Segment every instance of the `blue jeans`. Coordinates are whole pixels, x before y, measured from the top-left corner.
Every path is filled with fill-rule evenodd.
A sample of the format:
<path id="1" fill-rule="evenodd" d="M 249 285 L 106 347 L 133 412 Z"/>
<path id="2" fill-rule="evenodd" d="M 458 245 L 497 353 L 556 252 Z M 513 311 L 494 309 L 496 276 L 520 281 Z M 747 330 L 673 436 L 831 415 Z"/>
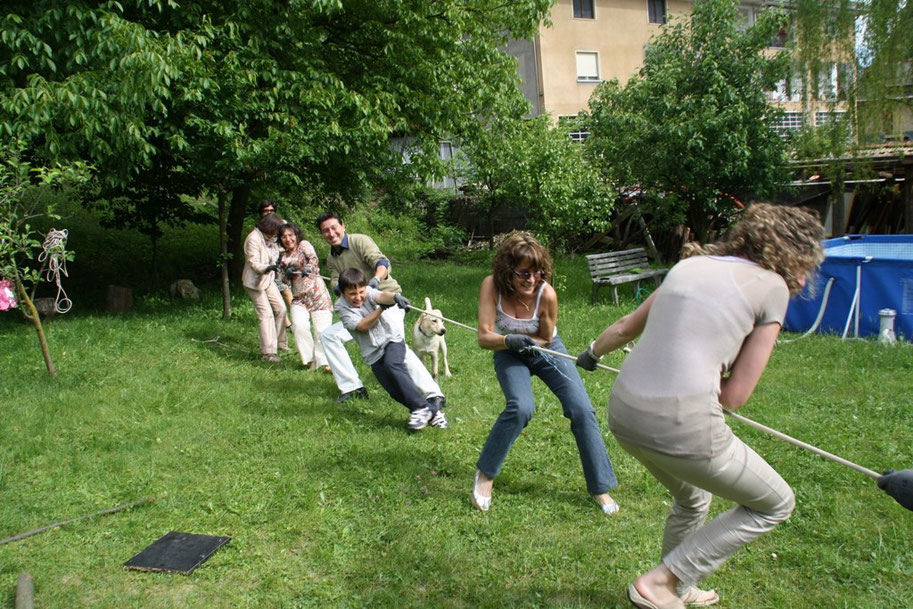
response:
<path id="1" fill-rule="evenodd" d="M 412 412 L 427 407 L 435 414 L 438 409 L 428 402 L 419 391 L 409 374 L 405 361 L 406 347 L 404 341 L 391 342 L 386 345 L 381 359 L 370 365 L 373 372 L 380 385 L 384 388 L 393 399 L 405 406 Z"/>
<path id="2" fill-rule="evenodd" d="M 478 470 L 493 479 L 498 475 L 512 445 L 529 422 L 535 409 L 531 380 L 532 375 L 539 377 L 561 402 L 564 416 L 571 421 L 571 430 L 576 440 L 589 494 L 603 494 L 618 485 L 593 408 L 574 362 L 536 351 L 522 354 L 507 350 L 494 352 L 494 366 L 501 387 L 506 399 L 506 405 L 490 432 L 477 462 Z M 551 350 L 568 353 L 557 335 L 549 346 Z"/>

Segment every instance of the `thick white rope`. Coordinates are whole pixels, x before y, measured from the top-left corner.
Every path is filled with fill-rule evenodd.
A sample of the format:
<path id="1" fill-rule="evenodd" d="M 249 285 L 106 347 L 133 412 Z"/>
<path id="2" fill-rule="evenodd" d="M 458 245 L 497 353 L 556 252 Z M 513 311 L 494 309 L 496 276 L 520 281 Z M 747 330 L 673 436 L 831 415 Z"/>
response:
<path id="1" fill-rule="evenodd" d="M 47 234 L 43 246 L 43 250 L 37 259 L 43 266 L 46 262 L 45 277 L 46 281 L 55 283 L 58 289 L 55 299 L 55 309 L 57 313 L 63 314 L 69 311 L 72 306 L 72 302 L 67 296 L 61 284 L 61 275 L 67 277 L 65 250 L 68 233 L 67 229 L 59 230 L 51 228 Z"/>
<path id="2" fill-rule="evenodd" d="M 724 413 L 732 418 L 793 445 L 814 453 L 827 459 L 846 466 L 873 478 L 880 478 L 879 474 L 869 469 L 792 437 L 724 408 Z M 409 304 L 409 308 L 421 313 L 432 316 L 466 329 L 478 332 L 475 328 L 429 312 Z M 571 355 L 537 346 L 532 349 L 555 356 L 576 361 L 577 358 Z M 620 370 L 598 363 L 598 367 L 618 374 Z M 329 277 L 317 275 L 329 282 Z"/>
<path id="3" fill-rule="evenodd" d="M 418 312 L 440 319 L 445 322 L 452 324 L 477 333 L 477 329 L 473 327 L 456 321 L 437 314 L 432 313 L 411 305 L 409 305 L 409 308 Z M 563 353 L 538 346 L 535 346 L 531 348 L 543 353 L 576 361 L 576 357 Z M 598 367 L 617 373 L 620 370 L 601 364 L 597 364 Z M 331 278 L 321 275 L 316 275 L 327 281 L 331 281 Z"/>

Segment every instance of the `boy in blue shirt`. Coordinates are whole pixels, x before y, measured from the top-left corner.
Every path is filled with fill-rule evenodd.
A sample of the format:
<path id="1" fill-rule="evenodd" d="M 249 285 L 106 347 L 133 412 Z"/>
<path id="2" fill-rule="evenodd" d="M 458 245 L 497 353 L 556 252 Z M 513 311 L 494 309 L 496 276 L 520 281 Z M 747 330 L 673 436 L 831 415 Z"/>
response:
<path id="1" fill-rule="evenodd" d="M 391 325 L 382 314 L 385 309 L 395 305 L 403 309 L 408 309 L 411 303 L 402 294 L 378 290 L 368 286 L 364 273 L 358 268 L 347 268 L 339 274 L 338 283 L 341 294 L 334 307 L 343 325 L 358 342 L 364 361 L 369 364 L 377 380 L 393 399 L 407 407 L 411 412 L 408 428 L 417 431 L 429 425 L 440 428 L 448 428 L 445 415 L 438 402 L 427 401 L 422 395 L 411 378 L 405 364 L 407 349 L 403 333 Z"/>

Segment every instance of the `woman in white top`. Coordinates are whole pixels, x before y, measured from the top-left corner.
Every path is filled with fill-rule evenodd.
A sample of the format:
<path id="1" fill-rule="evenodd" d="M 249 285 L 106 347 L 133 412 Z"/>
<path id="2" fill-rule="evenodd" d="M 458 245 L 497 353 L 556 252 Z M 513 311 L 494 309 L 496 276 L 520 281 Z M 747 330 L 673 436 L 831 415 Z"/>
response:
<path id="1" fill-rule="evenodd" d="M 642 305 L 607 328 L 578 358 L 579 366 L 593 371 L 600 356 L 642 336 L 619 373 L 610 399 L 610 428 L 622 447 L 640 461 L 670 492 L 674 501 L 666 521 L 660 565 L 637 578 L 627 591 L 632 604 L 642 608 L 679 609 L 687 605 L 710 605 L 719 601 L 717 593 L 694 587 L 740 548 L 789 517 L 796 503 L 791 488 L 765 461 L 733 434 L 724 419 L 723 408 L 738 409 L 750 397 L 769 359 L 785 315 L 789 296 L 802 290 L 806 277 L 822 260 L 823 227 L 813 213 L 800 208 L 757 204 L 750 206 L 724 240 L 704 247 L 693 245 L 685 249 L 686 258 L 674 266 L 662 284 Z M 705 524 L 713 495 L 733 501 L 737 506 Z"/>
<path id="2" fill-rule="evenodd" d="M 553 263 L 548 251 L 528 234 L 512 233 L 502 243 L 493 259 L 493 272 L 483 280 L 480 292 L 478 315 L 478 343 L 483 348 L 492 350 L 495 370 L 507 403 L 491 430 L 479 457 L 472 495 L 472 505 L 483 511 L 489 510 L 493 483 L 512 445 L 529 422 L 535 409 L 535 401 L 530 378 L 537 375 L 559 399 L 577 443 L 588 491 L 606 515 L 616 513 L 619 508 L 608 492 L 617 482 L 593 408 L 579 375 L 572 363 L 530 348 L 540 346 L 567 353 L 557 331 L 558 302 L 556 292 L 547 282 L 552 273 Z"/>

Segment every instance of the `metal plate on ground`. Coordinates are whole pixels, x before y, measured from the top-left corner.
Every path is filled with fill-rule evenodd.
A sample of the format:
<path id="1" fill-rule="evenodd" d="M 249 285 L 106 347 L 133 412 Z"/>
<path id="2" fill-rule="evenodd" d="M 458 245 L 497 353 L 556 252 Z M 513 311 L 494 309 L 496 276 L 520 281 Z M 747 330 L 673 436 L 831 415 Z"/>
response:
<path id="1" fill-rule="evenodd" d="M 127 569 L 157 572 L 175 572 L 189 575 L 198 566 L 204 562 L 223 545 L 230 541 L 231 537 L 225 537 L 185 533 L 171 531 L 166 534 L 134 556 L 123 565 Z"/>

